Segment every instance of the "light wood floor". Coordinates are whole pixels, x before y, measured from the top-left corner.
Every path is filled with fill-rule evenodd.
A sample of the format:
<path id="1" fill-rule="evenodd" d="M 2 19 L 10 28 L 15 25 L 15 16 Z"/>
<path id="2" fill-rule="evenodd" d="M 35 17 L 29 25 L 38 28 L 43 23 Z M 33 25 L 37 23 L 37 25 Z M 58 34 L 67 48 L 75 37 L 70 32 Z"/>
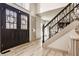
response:
<path id="1" fill-rule="evenodd" d="M 16 47 L 10 49 L 11 51 L 7 53 L 3 54 L 0 54 L 0 56 L 64 56 L 62 55 L 66 56 L 68 54 L 65 54 L 62 52 L 49 49 L 45 48 L 42 48 L 42 45 L 40 40 L 38 40 L 28 43 L 23 44 Z"/>

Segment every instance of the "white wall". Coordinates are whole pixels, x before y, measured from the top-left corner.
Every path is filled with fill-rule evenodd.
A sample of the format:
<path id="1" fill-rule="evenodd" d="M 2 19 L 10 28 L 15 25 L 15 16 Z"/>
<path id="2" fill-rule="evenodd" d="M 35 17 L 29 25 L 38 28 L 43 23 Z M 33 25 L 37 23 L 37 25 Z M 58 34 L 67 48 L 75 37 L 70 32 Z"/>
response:
<path id="1" fill-rule="evenodd" d="M 30 4 L 31 3 L 15 3 L 22 7 L 28 10 L 29 10 Z"/>
<path id="2" fill-rule="evenodd" d="M 54 18 L 52 17 L 54 17 L 65 7 L 61 7 L 63 8 L 60 8 L 49 11 L 42 13 L 40 13 L 41 19 L 50 21 L 50 20 Z"/>

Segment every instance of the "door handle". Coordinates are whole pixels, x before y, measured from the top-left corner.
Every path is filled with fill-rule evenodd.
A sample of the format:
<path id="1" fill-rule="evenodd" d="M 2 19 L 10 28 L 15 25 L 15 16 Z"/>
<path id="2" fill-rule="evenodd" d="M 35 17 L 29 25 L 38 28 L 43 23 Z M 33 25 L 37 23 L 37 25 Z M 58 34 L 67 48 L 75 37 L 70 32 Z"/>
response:
<path id="1" fill-rule="evenodd" d="M 3 25 L 2 28 L 3 30 Z"/>

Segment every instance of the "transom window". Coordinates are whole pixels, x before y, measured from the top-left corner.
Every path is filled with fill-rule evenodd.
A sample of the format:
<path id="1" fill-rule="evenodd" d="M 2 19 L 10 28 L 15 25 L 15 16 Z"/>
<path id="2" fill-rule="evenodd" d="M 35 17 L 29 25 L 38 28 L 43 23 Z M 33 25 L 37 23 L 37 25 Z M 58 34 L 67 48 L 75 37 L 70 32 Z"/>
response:
<path id="1" fill-rule="evenodd" d="M 17 27 L 17 13 L 8 9 L 6 9 L 6 29 L 16 29 Z"/>
<path id="2" fill-rule="evenodd" d="M 27 16 L 23 15 L 21 15 L 21 29 L 27 29 Z"/>

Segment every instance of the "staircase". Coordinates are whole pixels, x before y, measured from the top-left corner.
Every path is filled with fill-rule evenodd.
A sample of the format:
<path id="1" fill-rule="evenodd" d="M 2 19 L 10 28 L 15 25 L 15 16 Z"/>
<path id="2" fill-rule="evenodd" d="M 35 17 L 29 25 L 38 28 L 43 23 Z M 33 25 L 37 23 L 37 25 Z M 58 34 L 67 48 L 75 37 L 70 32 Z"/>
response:
<path id="1" fill-rule="evenodd" d="M 78 31 L 79 31 L 78 29 L 77 31 L 76 28 L 78 28 L 79 24 L 79 4 L 77 3 L 70 3 L 62 10 L 49 22 L 45 25 L 43 25 L 43 38 L 42 43 L 43 41 L 43 47 L 45 48 L 49 48 L 50 50 L 50 48 L 63 51 L 68 52 L 70 47 L 69 48 L 70 41 L 71 43 L 70 39 L 71 37 L 69 36 L 78 37 L 79 33 Z M 45 38 L 45 34 L 46 36 L 45 31 L 46 27 L 47 29 L 48 27 L 49 31 L 48 30 L 49 34 L 48 38 Z"/>

